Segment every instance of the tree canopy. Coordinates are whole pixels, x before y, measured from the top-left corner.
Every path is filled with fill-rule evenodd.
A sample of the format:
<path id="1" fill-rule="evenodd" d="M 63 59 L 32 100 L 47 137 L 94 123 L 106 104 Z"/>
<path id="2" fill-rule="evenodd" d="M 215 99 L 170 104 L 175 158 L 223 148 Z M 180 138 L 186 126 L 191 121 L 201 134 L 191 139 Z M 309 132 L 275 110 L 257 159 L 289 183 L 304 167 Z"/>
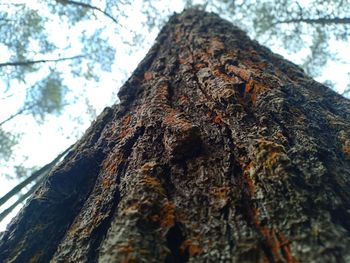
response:
<path id="1" fill-rule="evenodd" d="M 23 136 L 33 128 L 24 128 L 36 125 L 46 133 L 44 129 L 48 125 L 59 131 L 62 137 L 67 137 L 66 146 L 60 146 L 61 151 L 68 147 L 85 129 L 89 123 L 103 107 L 116 100 L 117 87 L 122 84 L 149 47 L 160 28 L 174 11 L 178 12 L 187 7 L 194 7 L 215 12 L 245 30 L 249 35 L 274 51 L 277 51 L 302 66 L 306 72 L 326 83 L 345 95 L 350 89 L 349 83 L 350 61 L 346 52 L 350 31 L 350 2 L 346 0 L 321 0 L 299 1 L 287 0 L 265 1 L 236 1 L 218 0 L 196 1 L 185 0 L 181 1 L 77 0 L 55 0 L 17 1 L 9 0 L 0 2 L 0 86 L 1 90 L 0 137 L 0 172 L 9 177 L 28 177 L 35 167 L 25 162 L 30 153 L 19 151 Z M 337 73 L 331 74 L 329 68 L 337 69 Z"/>

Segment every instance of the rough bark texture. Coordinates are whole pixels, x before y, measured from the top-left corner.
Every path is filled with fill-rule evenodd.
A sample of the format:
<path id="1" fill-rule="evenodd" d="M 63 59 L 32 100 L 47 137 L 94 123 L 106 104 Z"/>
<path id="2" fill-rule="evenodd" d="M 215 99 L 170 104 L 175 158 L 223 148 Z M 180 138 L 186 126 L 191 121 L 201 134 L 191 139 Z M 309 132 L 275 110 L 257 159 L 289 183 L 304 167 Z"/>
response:
<path id="1" fill-rule="evenodd" d="M 215 15 L 189 9 L 182 14 L 173 16 L 160 33 L 155 44 L 119 93 L 121 103 L 105 110 L 74 148 L 31 199 L 5 232 L 0 243 L 0 262 L 9 262 L 350 262 L 350 102 L 308 77 L 301 69 L 248 38 L 245 33 Z"/>

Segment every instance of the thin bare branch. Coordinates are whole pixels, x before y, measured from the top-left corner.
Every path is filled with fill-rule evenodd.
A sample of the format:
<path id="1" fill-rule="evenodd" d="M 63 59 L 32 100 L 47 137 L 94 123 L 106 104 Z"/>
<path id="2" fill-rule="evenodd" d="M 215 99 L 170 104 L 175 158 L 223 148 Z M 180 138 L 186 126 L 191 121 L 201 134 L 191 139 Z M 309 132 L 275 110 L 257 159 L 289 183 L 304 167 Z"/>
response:
<path id="1" fill-rule="evenodd" d="M 29 66 L 34 64 L 43 63 L 59 62 L 63 61 L 76 59 L 81 58 L 86 56 L 84 55 L 77 55 L 77 56 L 61 58 L 57 59 L 39 60 L 20 61 L 10 62 L 0 63 L 0 67 L 13 66 Z"/>
<path id="2" fill-rule="evenodd" d="M 0 214 L 0 222 L 8 215 L 20 204 L 33 194 L 35 191 L 40 185 L 43 180 L 44 180 L 45 176 L 42 176 L 35 185 L 30 188 L 29 191 L 19 197 L 17 201 L 9 207 L 2 212 Z"/>
<path id="3" fill-rule="evenodd" d="M 81 7 L 90 9 L 95 10 L 101 13 L 110 19 L 115 23 L 119 25 L 119 22 L 110 14 L 100 8 L 89 4 L 76 1 L 70 0 L 56 0 L 56 2 L 63 4 L 69 4 L 79 6 Z"/>
<path id="4" fill-rule="evenodd" d="M 303 18 L 299 18 L 297 19 L 293 19 L 274 22 L 273 25 L 282 24 L 298 23 L 317 24 L 325 25 L 338 24 L 350 24 L 350 18 L 321 18 L 313 19 Z"/>
<path id="5" fill-rule="evenodd" d="M 1 126 L 7 122 L 11 120 L 19 115 L 24 113 L 26 111 L 32 108 L 33 107 L 35 106 L 33 105 L 29 105 L 31 106 L 24 107 L 14 114 L 10 116 L 6 119 L 0 122 L 0 126 Z"/>
<path id="6" fill-rule="evenodd" d="M 69 147 L 55 158 L 54 160 L 37 171 L 35 172 L 30 176 L 22 182 L 20 183 L 11 190 L 1 198 L 0 199 L 0 207 L 5 203 L 12 197 L 18 193 L 25 187 L 38 178 L 42 176 L 46 177 L 47 175 L 51 170 L 67 152 L 71 149 L 72 149 L 73 145 Z"/>
<path id="7" fill-rule="evenodd" d="M 13 92 L 12 94 L 5 95 L 5 96 L 0 99 L 3 100 L 4 100 L 14 96 Z M 0 126 L 1 126 L 1 125 L 0 124 Z"/>

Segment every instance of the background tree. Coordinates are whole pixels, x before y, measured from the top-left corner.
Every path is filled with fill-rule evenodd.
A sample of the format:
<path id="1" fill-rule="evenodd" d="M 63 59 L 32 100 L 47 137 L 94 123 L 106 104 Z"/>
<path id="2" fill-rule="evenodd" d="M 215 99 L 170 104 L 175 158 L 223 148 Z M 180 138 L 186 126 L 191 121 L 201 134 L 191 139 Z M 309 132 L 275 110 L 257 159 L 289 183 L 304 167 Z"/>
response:
<path id="1" fill-rule="evenodd" d="M 57 1 L 6 2 L 1 3 L 0 22 L 0 50 L 3 55 L 0 64 L 0 71 L 3 87 L 2 105 L 3 109 L 0 121 L 0 142 L 1 172 L 11 178 L 17 177 L 24 181 L 39 164 L 28 165 L 25 157 L 19 157 L 21 136 L 27 132 L 23 130 L 22 122 L 33 123 L 38 122 L 43 128 L 54 125 L 62 131 L 62 136 L 69 137 L 65 146 L 56 151 L 61 151 L 75 141 L 87 125 L 106 104 L 111 103 L 116 99 L 114 86 L 120 86 L 134 66 L 126 62 L 123 53 L 136 53 L 148 46 L 139 44 L 152 41 L 146 39 L 146 34 L 155 34 L 175 8 L 170 2 L 143 1 L 139 3 L 134 1 L 77 1 L 61 0 Z M 349 32 L 348 1 L 310 1 L 306 4 L 296 1 L 279 0 L 274 2 L 266 1 L 253 2 L 249 1 L 204 1 L 198 2 L 188 1 L 178 2 L 178 10 L 198 4 L 200 8 L 220 13 L 224 17 L 245 29 L 250 35 L 271 48 L 285 47 L 284 55 L 295 57 L 296 53 L 301 55 L 298 63 L 302 65 L 306 71 L 314 76 L 323 75 L 322 81 L 338 83 L 339 75 L 322 74 L 322 66 L 331 60 L 344 64 L 343 69 L 348 67 L 348 59 L 331 48 L 347 43 Z M 103 102 L 92 101 L 94 91 L 105 94 Z M 142 25 L 143 31 L 131 24 L 133 20 Z M 18 154 L 13 156 L 14 149 Z"/>
<path id="2" fill-rule="evenodd" d="M 350 101 L 307 76 L 302 69 L 249 39 L 245 33 L 217 16 L 193 8 L 179 15 L 174 15 L 161 31 L 155 44 L 119 92 L 120 103 L 105 109 L 65 158 L 52 172 L 4 233 L 0 242 L 0 260 L 4 262 L 200 262 L 212 261 L 219 262 L 346 262 L 350 256 L 350 190 Z"/>

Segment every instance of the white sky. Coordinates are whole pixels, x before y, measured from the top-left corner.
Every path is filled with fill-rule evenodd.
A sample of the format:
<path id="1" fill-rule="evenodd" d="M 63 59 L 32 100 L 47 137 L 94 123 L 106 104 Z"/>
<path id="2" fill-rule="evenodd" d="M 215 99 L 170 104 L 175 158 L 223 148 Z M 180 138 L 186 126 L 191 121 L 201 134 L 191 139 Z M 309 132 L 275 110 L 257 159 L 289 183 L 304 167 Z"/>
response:
<path id="1" fill-rule="evenodd" d="M 15 151 L 19 156 L 23 155 L 28 157 L 26 164 L 29 166 L 42 166 L 53 160 L 56 156 L 70 145 L 75 142 L 77 137 L 89 126 L 89 117 L 87 113 L 81 112 L 86 101 L 80 101 L 80 105 L 69 106 L 64 113 L 73 116 L 78 116 L 83 117 L 82 123 L 76 123 L 61 117 L 49 116 L 43 126 L 39 126 L 33 125 L 33 119 L 29 116 L 18 117 L 15 121 L 8 123 L 9 127 L 15 125 L 16 129 L 24 133 L 23 139 L 20 144 L 16 147 Z M 121 68 L 129 74 L 135 69 L 137 65 L 146 54 L 158 32 L 159 31 L 155 29 L 148 34 L 143 46 L 135 52 L 128 54 L 129 46 L 122 44 L 124 40 L 131 36 L 128 30 L 140 31 L 144 30 L 141 23 L 144 18 L 139 9 L 143 0 L 136 0 L 130 8 L 129 6 L 130 17 L 122 22 L 128 27 L 121 30 L 120 35 L 106 31 L 110 36 L 114 36 L 113 40 L 116 45 L 117 52 L 116 59 L 116 63 L 113 67 L 112 73 L 101 73 L 101 82 L 88 87 L 85 92 L 86 97 L 90 98 L 90 102 L 96 109 L 97 113 L 101 112 L 103 108 L 110 105 L 116 101 L 116 94 L 124 79 L 124 74 L 120 72 Z M 22 103 L 25 95 L 25 85 L 19 84 L 16 92 L 16 96 L 6 101 L 1 101 L 0 120 L 4 119 L 8 116 L 16 111 L 16 107 Z M 325 69 L 323 77 L 317 80 L 322 81 L 326 79 L 328 75 L 337 74 L 339 82 L 340 92 L 344 89 L 348 81 L 345 74 L 350 71 L 341 64 L 336 63 L 332 63 Z M 54 43 L 64 46 L 66 39 L 64 36 L 78 34 L 78 28 L 73 28 L 74 32 L 67 32 L 66 28 L 57 25 L 53 22 L 47 29 L 52 32 L 51 37 Z M 2 196 L 17 184 L 17 180 L 8 180 L 2 176 L 0 176 L 0 196 Z M 296 62 L 301 58 L 294 55 L 292 57 L 283 49 L 276 47 L 271 47 L 273 51 L 282 55 Z M 21 208 L 17 207 L 5 220 L 0 223 L 0 231 L 5 230 L 6 225 L 17 212 Z M 182 1 L 171 1 L 170 10 L 179 12 L 183 9 L 183 5 Z M 345 54 L 350 54 L 348 47 L 341 44 L 333 43 L 334 48 Z M 69 87 L 78 87 L 81 85 L 79 79 L 70 78 L 68 81 Z M 0 46 L 0 62 L 6 61 L 9 58 L 4 53 Z M 99 16 L 101 23 L 112 23 L 106 17 Z M 38 1 L 30 1 L 30 5 L 42 8 Z M 28 1 L 11 0 L 3 2 L 20 3 L 28 3 Z M 162 8 L 162 0 L 158 4 L 161 9 L 170 3 L 165 1 Z M 58 127 L 64 126 L 66 136 L 62 134 Z M 81 26 L 95 27 L 94 22 L 89 23 Z M 3 209 L 11 205 L 15 198 L 14 198 L 4 206 Z M 0 174 L 6 172 L 0 165 Z M 74 45 L 79 45 L 77 38 Z"/>

